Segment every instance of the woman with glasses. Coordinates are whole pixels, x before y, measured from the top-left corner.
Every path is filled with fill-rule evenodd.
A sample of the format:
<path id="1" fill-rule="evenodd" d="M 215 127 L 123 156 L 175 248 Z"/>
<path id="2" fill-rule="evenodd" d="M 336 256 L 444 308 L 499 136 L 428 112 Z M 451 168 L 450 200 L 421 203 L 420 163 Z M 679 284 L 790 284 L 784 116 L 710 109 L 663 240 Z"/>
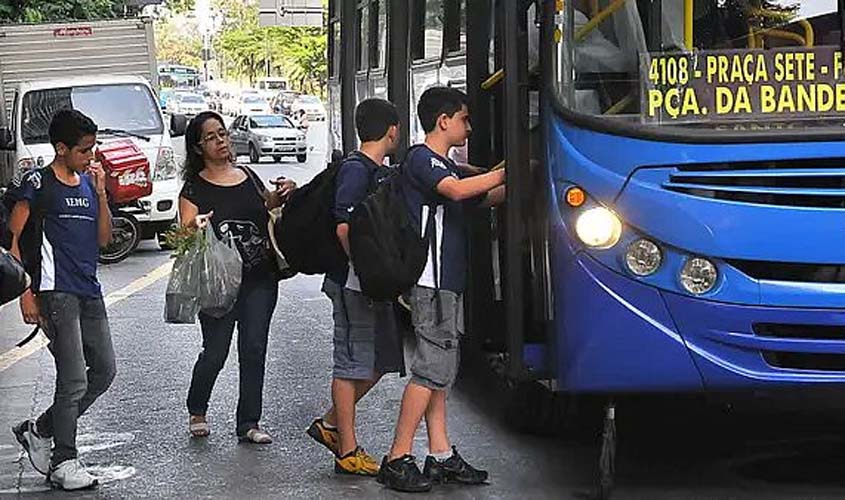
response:
<path id="1" fill-rule="evenodd" d="M 206 417 L 210 397 L 215 381 L 227 358 L 234 329 L 237 324 L 240 377 L 239 396 L 236 420 L 236 433 L 240 441 L 262 444 L 272 443 L 272 437 L 258 426 L 261 414 L 266 351 L 271 318 L 276 305 L 278 292 L 278 273 L 268 233 L 268 210 L 280 206 L 297 186 L 291 181 L 281 178 L 272 181 L 277 189 L 268 192 L 261 180 L 249 168 L 236 165 L 230 146 L 228 134 L 221 116 L 213 112 L 202 112 L 191 121 L 185 134 L 186 158 L 183 173 L 184 183 L 179 202 L 180 219 L 184 226 L 201 229 L 210 224 L 219 238 L 234 242 L 243 260 L 243 276 L 238 299 L 232 311 L 221 319 L 199 314 L 204 346 L 194 367 L 187 401 L 190 433 L 195 437 L 208 437 L 210 430 Z"/>

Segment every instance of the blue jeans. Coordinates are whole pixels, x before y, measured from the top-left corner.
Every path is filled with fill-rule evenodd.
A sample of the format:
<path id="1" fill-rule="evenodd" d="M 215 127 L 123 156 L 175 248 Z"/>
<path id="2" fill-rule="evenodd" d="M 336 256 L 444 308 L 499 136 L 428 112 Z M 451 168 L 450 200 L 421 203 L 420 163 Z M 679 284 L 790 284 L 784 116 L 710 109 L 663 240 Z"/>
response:
<path id="1" fill-rule="evenodd" d="M 87 298 L 60 292 L 45 292 L 38 295 L 40 312 L 46 321 L 44 332 L 50 341 L 48 348 L 54 357 L 56 368 L 56 385 L 53 405 L 37 419 L 37 430 L 40 435 L 55 439 L 51 462 L 55 466 L 67 460 L 77 458 L 78 452 L 76 447 L 77 421 L 98 397 L 109 388 L 115 376 L 115 356 L 111 339 L 105 305 L 102 298 Z"/>
<path id="2" fill-rule="evenodd" d="M 236 431 L 239 436 L 245 435 L 248 430 L 257 427 L 261 417 L 266 354 L 270 324 L 278 296 L 278 285 L 276 281 L 254 283 L 246 282 L 242 284 L 238 299 L 232 311 L 222 318 L 214 318 L 203 314 L 199 315 L 203 339 L 203 348 L 194 367 L 187 400 L 187 408 L 191 415 L 205 415 L 208 409 L 210 396 L 219 373 L 225 364 L 236 323 L 238 330 L 238 346 L 240 377 L 238 406 L 236 420 Z"/>

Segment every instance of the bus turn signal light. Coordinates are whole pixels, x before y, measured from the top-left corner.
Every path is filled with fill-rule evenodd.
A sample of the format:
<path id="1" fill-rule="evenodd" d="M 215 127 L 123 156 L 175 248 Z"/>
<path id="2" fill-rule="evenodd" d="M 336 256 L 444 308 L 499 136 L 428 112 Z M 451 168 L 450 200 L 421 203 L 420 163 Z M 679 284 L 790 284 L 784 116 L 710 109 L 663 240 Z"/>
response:
<path id="1" fill-rule="evenodd" d="M 586 199 L 586 194 L 581 188 L 577 187 L 573 187 L 568 189 L 565 196 L 566 202 L 570 207 L 576 208 L 580 207 L 585 203 Z"/>

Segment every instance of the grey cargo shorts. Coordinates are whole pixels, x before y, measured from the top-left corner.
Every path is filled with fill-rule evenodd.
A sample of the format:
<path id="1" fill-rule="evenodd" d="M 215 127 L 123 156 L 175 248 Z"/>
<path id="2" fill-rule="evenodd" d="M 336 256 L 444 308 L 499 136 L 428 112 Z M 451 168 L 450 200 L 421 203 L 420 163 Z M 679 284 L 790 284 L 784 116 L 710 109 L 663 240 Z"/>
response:
<path id="1" fill-rule="evenodd" d="M 430 288 L 417 286 L 411 290 L 408 297 L 411 308 L 411 315 L 417 341 L 411 364 L 412 383 L 434 390 L 447 391 L 452 387 L 457 376 L 459 361 L 459 342 L 463 329 L 463 296 L 447 290 L 436 291 Z M 438 320 L 436 294 L 439 294 L 441 303 L 441 316 Z"/>

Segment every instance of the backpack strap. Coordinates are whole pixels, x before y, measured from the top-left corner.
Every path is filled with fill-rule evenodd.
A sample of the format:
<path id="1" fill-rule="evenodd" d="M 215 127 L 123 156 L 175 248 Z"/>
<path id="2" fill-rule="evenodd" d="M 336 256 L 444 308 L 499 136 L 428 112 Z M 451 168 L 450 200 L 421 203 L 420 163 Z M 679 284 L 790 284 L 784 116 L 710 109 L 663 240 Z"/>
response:
<path id="1" fill-rule="evenodd" d="M 429 209 L 426 226 L 426 233 L 424 237 L 429 241 L 430 256 L 432 263 L 436 305 L 435 303 L 438 324 L 442 321 L 442 300 L 440 296 L 439 263 L 437 256 L 437 248 L 436 211 L 440 204 L 426 204 Z M 400 166 L 400 173 L 402 173 L 402 168 L 411 157 L 415 151 L 425 146 L 421 143 L 408 149 Z M 421 186 L 417 180 L 405 175 L 404 177 L 410 180 L 419 191 L 423 193 L 428 191 Z"/>
<path id="2" fill-rule="evenodd" d="M 442 305 L 442 301 L 440 293 L 439 266 L 439 262 L 437 256 L 437 242 L 436 215 L 437 205 L 433 206 L 429 206 L 429 210 L 427 228 L 430 252 L 432 261 L 433 277 L 435 293 L 435 305 L 438 324 L 442 322 L 443 316 Z"/>

